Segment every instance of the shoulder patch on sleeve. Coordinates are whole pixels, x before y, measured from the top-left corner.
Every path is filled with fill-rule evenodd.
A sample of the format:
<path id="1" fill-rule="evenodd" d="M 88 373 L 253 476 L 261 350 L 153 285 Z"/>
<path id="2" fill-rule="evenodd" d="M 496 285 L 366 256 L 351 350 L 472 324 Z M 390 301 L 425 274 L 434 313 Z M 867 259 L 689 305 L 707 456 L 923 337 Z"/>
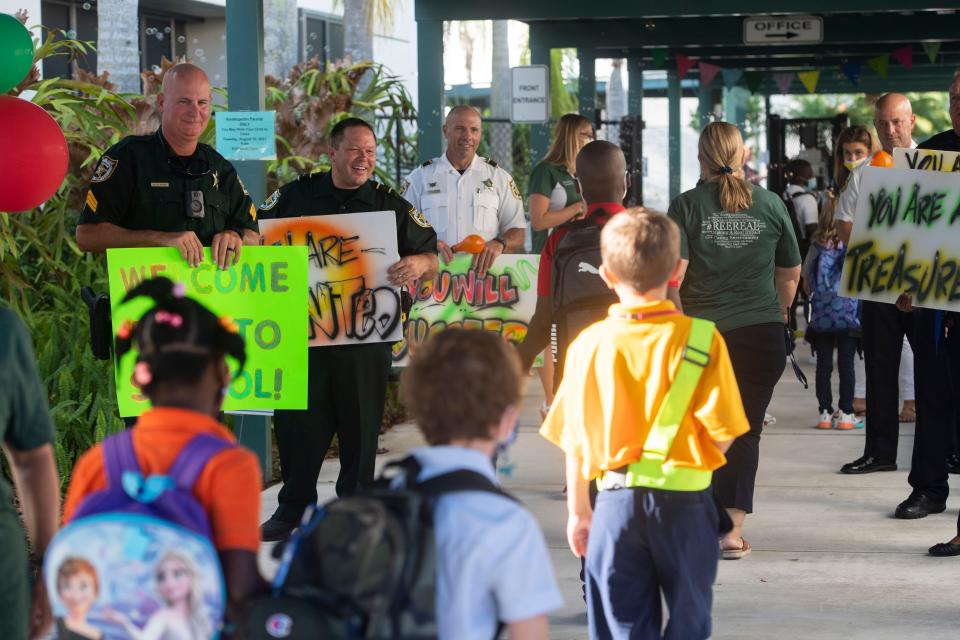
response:
<path id="1" fill-rule="evenodd" d="M 432 164 L 433 161 L 431 160 L 427 160 L 420 165 L 420 167 L 426 167 Z"/>
<path id="2" fill-rule="evenodd" d="M 265 202 L 260 205 L 260 210 L 267 211 L 271 210 L 275 206 L 279 200 L 280 196 L 279 190 L 275 190 L 268 198 Z"/>
<path id="3" fill-rule="evenodd" d="M 101 183 L 106 181 L 111 177 L 119 163 L 119 161 L 107 155 L 103 155 L 98 164 L 91 179 L 91 183 Z"/>
<path id="4" fill-rule="evenodd" d="M 411 206 L 408 213 L 411 219 L 420 227 L 429 229 L 431 226 L 430 224 L 420 211 L 415 207 Z"/>
<path id="5" fill-rule="evenodd" d="M 516 199 L 522 201 L 522 197 L 520 192 L 516 184 L 512 178 L 509 178 L 509 184 L 510 188 L 513 195 Z"/>
<path id="6" fill-rule="evenodd" d="M 495 168 L 499 167 L 499 163 L 496 161 L 490 158 L 485 158 L 486 162 L 491 166 Z"/>

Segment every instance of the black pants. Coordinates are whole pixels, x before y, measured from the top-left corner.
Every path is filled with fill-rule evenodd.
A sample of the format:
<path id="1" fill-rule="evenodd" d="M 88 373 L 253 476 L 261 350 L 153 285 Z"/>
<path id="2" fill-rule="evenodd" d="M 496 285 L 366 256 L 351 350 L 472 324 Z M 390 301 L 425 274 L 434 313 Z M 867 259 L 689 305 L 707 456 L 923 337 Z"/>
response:
<path id="1" fill-rule="evenodd" d="M 857 339 L 845 333 L 818 333 L 815 338 L 816 362 L 816 393 L 820 412 L 827 411 L 833 414 L 832 389 L 833 356 L 835 349 L 837 354 L 837 366 L 839 374 L 839 394 L 838 407 L 841 412 L 853 413 L 853 401 L 855 381 L 854 361 L 857 347 Z"/>
<path id="2" fill-rule="evenodd" d="M 913 348 L 911 326 L 913 321 L 912 314 L 901 313 L 893 304 L 864 301 L 862 307 L 862 342 L 865 360 L 866 380 L 866 401 L 867 417 L 864 455 L 874 457 L 881 461 L 896 462 L 899 431 L 899 366 L 902 349 L 902 342 L 905 334 Z"/>
<path id="3" fill-rule="evenodd" d="M 279 504 L 274 516 L 288 522 L 297 522 L 306 506 L 317 502 L 316 482 L 334 433 L 338 439 L 341 468 L 336 487 L 337 496 L 348 495 L 373 480 L 378 437 L 383 415 L 387 384 L 391 363 L 391 347 L 387 342 L 376 344 L 310 348 L 309 356 L 308 407 L 305 411 L 276 411 L 274 419 L 283 484 L 278 497 Z"/>
<path id="4" fill-rule="evenodd" d="M 945 502 L 949 492 L 947 464 L 946 458 L 952 450 L 957 422 L 957 401 L 960 396 L 960 335 L 956 335 L 960 327 L 952 327 L 947 337 L 937 340 L 938 330 L 935 310 L 919 309 L 913 313 L 913 339 L 917 417 L 911 469 L 908 479 L 914 493 L 921 493 L 938 502 Z M 942 321 L 938 333 L 943 336 Z"/>
<path id="5" fill-rule="evenodd" d="M 733 329 L 722 334 L 727 346 L 750 428 L 749 432 L 737 438 L 726 453 L 727 464 L 713 473 L 713 486 L 722 507 L 740 509 L 748 513 L 752 512 L 755 481 L 759 458 L 759 442 L 763 426 L 763 419 L 774 389 L 785 367 L 786 353 L 783 324 L 769 323 Z"/>

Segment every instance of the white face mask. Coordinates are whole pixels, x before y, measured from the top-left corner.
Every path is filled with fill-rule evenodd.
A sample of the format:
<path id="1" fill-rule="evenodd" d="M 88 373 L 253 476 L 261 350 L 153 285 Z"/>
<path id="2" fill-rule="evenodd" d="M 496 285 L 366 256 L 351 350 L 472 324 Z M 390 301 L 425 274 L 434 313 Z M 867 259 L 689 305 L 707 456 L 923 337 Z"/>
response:
<path id="1" fill-rule="evenodd" d="M 860 159 L 853 161 L 844 161 L 843 165 L 850 171 L 852 171 L 857 167 L 862 164 L 867 160 L 867 156 Z"/>

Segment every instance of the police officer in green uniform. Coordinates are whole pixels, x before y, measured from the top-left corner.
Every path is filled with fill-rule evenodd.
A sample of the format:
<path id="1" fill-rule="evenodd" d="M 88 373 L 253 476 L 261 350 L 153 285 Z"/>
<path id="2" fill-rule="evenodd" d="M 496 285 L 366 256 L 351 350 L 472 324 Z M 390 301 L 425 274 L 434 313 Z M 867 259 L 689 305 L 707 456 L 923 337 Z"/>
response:
<path id="1" fill-rule="evenodd" d="M 256 209 L 232 165 L 211 147 L 197 142 L 209 122 L 211 97 L 210 86 L 206 74 L 194 65 L 183 63 L 172 67 L 166 72 L 157 102 L 162 112 L 161 126 L 154 134 L 126 137 L 104 153 L 93 175 L 76 233 L 80 250 L 98 252 L 117 247 L 176 247 L 191 266 L 197 266 L 203 258 L 203 247 L 210 247 L 213 261 L 221 268 L 236 262 L 242 244 L 258 244 Z"/>
<path id="2" fill-rule="evenodd" d="M 316 481 L 334 433 L 338 438 L 341 469 L 335 489 L 340 497 L 373 480 L 376 451 L 391 363 L 391 343 L 375 343 L 311 348 L 309 352 L 308 403 L 306 411 L 276 410 L 274 420 L 283 484 L 277 510 L 261 529 L 264 541 L 284 539 L 297 524 L 305 508 L 317 501 Z M 435 275 L 438 266 L 436 233 L 418 210 L 388 187 L 371 180 L 376 158 L 376 137 L 370 124 L 358 118 L 348 118 L 335 125 L 330 135 L 331 171 L 302 176 L 273 193 L 261 207 L 260 218 L 275 218 L 392 210 L 395 214 L 400 260 L 388 270 L 392 285 L 412 287 L 418 279 Z"/>

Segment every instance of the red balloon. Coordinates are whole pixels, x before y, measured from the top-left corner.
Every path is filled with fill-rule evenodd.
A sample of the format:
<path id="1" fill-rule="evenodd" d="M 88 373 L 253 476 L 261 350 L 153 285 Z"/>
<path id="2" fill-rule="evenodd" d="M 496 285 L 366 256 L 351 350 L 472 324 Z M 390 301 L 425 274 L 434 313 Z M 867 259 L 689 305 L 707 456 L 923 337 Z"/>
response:
<path id="1" fill-rule="evenodd" d="M 0 96 L 0 174 L 0 211 L 15 212 L 30 210 L 45 202 L 58 190 L 66 174 L 68 163 L 67 143 L 58 123 L 41 107 L 29 101 L 9 96 Z"/>

